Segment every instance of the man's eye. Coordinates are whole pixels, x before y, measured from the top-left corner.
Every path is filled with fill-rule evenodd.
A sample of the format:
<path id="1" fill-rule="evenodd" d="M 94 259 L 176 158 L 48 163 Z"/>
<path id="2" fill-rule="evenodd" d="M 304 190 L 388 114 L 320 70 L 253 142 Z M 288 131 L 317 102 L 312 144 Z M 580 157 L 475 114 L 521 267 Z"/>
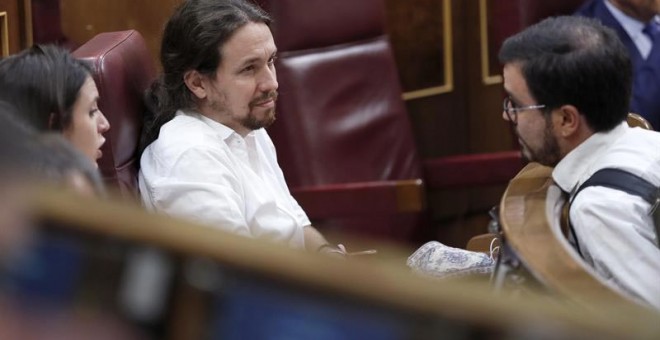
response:
<path id="1" fill-rule="evenodd" d="M 256 68 L 252 65 L 251 65 L 249 66 L 248 66 L 241 70 L 243 71 L 240 72 L 250 72 L 254 70 Z"/>
<path id="2" fill-rule="evenodd" d="M 91 110 L 90 109 L 89 114 L 91 116 L 93 116 L 99 111 L 98 108 L 95 108 Z"/>

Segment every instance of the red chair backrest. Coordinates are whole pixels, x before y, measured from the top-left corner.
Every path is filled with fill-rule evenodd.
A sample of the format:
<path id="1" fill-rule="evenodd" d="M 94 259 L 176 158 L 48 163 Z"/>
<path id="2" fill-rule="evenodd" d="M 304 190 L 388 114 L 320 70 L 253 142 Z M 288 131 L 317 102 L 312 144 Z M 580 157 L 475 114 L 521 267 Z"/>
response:
<path id="1" fill-rule="evenodd" d="M 278 158 L 290 188 L 363 182 L 415 179 L 422 175 L 420 158 L 417 154 L 411 126 L 403 100 L 395 62 L 389 41 L 384 29 L 384 2 L 379 0 L 341 1 L 312 0 L 261 0 L 260 4 L 274 19 L 272 29 L 278 50 L 277 72 L 279 85 L 278 114 L 276 123 L 268 129 L 277 148 Z M 350 218 L 324 222 L 330 228 L 404 241 L 410 239 L 419 216 L 415 214 L 397 214 L 393 210 L 392 214 L 375 214 L 362 218 Z M 356 199 L 356 205 L 369 203 Z"/>
<path id="2" fill-rule="evenodd" d="M 106 142 L 102 148 L 103 156 L 99 161 L 99 169 L 107 182 L 118 187 L 124 196 L 136 196 L 138 190 L 137 175 L 139 168 L 138 147 L 142 124 L 142 117 L 145 110 L 144 93 L 156 76 L 156 71 L 144 40 L 140 33 L 134 30 L 111 32 L 99 34 L 81 46 L 73 53 L 75 57 L 89 61 L 93 68 L 94 76 L 99 92 L 99 108 L 106 116 L 111 126 L 110 130 L 105 134 Z"/>
<path id="3" fill-rule="evenodd" d="M 353 182 L 420 178 L 421 169 L 412 134 L 412 130 L 402 98 L 399 80 L 389 41 L 384 31 L 384 3 L 380 0 L 342 1 L 308 0 L 304 1 L 286 0 L 262 1 L 264 7 L 275 19 L 273 29 L 279 57 L 277 65 L 280 96 L 278 102 L 278 120 L 269 131 L 278 147 L 279 158 L 290 187 Z"/>
<path id="4" fill-rule="evenodd" d="M 421 162 L 416 150 L 410 122 L 404 103 L 393 54 L 384 27 L 384 4 L 382 0 L 338 1 L 316 0 L 270 0 L 259 2 L 274 19 L 272 30 L 278 50 L 277 72 L 279 85 L 278 113 L 277 122 L 268 130 L 277 148 L 279 162 L 289 185 L 295 193 L 296 188 L 369 182 L 377 185 L 386 181 L 416 179 L 422 177 Z M 323 230 L 337 230 L 399 241 L 411 241 L 421 216 L 417 213 L 384 212 L 368 204 L 379 200 L 360 198 L 347 194 L 342 200 L 355 200 L 351 204 L 365 206 L 370 215 L 361 217 L 337 218 L 313 222 Z M 313 203 L 301 202 L 303 209 Z"/>

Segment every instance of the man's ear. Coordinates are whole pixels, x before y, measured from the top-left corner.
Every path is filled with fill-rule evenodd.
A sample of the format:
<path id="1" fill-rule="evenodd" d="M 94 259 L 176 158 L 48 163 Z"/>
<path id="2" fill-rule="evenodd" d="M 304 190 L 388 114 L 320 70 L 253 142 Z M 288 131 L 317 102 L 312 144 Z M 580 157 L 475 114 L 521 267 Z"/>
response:
<path id="1" fill-rule="evenodd" d="M 585 123 L 582 116 L 579 111 L 575 106 L 571 105 L 562 105 L 559 109 L 555 110 L 554 120 L 553 122 L 555 127 L 561 135 L 563 137 L 569 137 L 573 135 L 581 129 L 583 124 Z"/>
<path id="2" fill-rule="evenodd" d="M 185 72 L 183 76 L 185 84 L 190 91 L 199 99 L 203 99 L 207 97 L 204 81 L 204 77 L 196 70 L 190 70 Z"/>

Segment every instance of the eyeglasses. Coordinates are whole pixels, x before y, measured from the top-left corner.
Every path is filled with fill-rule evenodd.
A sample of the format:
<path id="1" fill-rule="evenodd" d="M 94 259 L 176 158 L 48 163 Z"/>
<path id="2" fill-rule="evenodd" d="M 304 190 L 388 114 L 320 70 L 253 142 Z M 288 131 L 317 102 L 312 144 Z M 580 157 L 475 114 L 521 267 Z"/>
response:
<path id="1" fill-rule="evenodd" d="M 515 107 L 515 106 L 510 96 L 504 97 L 503 106 L 503 111 L 506 113 L 509 120 L 512 124 L 517 124 L 517 116 L 518 112 L 536 109 L 541 109 L 547 107 L 544 105 L 533 105 L 521 107 Z"/>

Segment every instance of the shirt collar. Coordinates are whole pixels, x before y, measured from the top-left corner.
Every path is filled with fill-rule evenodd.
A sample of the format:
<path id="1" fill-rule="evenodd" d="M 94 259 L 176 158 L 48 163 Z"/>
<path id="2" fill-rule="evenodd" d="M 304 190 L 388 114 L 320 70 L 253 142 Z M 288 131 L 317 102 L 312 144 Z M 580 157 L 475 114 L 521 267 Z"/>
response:
<path id="1" fill-rule="evenodd" d="M 645 28 L 646 23 L 640 21 L 634 18 L 629 16 L 610 3 L 610 0 L 603 1 L 606 6 L 611 13 L 620 24 L 633 41 L 641 34 L 643 34 L 642 30 Z M 660 17 L 656 16 L 651 20 L 658 20 Z"/>
<path id="2" fill-rule="evenodd" d="M 625 121 L 608 132 L 599 132 L 592 135 L 565 156 L 555 167 L 552 173 L 553 180 L 563 191 L 571 193 L 577 186 L 582 181 L 590 176 L 598 169 L 594 168 L 594 164 L 607 149 L 620 137 L 625 133 L 628 127 Z"/>
<path id="3" fill-rule="evenodd" d="M 178 110 L 176 115 L 186 115 L 200 120 L 213 129 L 223 141 L 225 141 L 231 138 L 239 138 L 243 139 L 252 138 L 256 131 L 252 131 L 244 138 L 239 134 L 229 127 L 203 115 L 196 111 L 192 110 Z"/>

